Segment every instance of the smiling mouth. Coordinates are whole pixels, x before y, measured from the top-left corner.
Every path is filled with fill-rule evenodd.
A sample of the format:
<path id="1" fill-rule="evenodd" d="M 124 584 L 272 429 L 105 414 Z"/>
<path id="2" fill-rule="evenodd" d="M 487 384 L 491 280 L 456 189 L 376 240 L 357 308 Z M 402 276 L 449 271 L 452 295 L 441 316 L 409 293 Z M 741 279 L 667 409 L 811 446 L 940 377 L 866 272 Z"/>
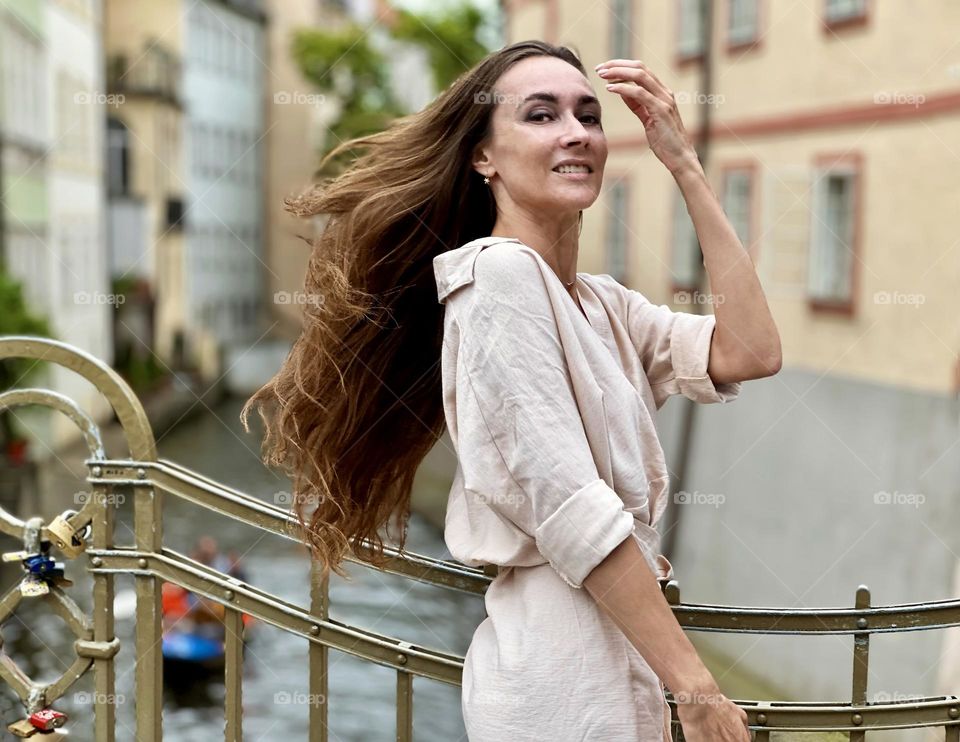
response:
<path id="1" fill-rule="evenodd" d="M 562 168 L 564 169 L 555 168 L 551 171 L 563 175 L 585 175 L 592 174 L 593 170 L 588 167 L 579 167 L 575 169 Z"/>

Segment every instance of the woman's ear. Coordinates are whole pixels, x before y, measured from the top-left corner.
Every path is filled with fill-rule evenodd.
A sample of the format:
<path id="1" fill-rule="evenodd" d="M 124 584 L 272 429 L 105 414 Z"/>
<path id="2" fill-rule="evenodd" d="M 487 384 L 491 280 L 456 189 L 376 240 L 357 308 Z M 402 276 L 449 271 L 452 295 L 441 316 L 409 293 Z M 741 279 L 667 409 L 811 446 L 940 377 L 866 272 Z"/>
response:
<path id="1" fill-rule="evenodd" d="M 482 176 L 489 177 L 493 177 L 494 171 L 485 145 L 481 143 L 474 150 L 471 165 L 474 170 Z"/>

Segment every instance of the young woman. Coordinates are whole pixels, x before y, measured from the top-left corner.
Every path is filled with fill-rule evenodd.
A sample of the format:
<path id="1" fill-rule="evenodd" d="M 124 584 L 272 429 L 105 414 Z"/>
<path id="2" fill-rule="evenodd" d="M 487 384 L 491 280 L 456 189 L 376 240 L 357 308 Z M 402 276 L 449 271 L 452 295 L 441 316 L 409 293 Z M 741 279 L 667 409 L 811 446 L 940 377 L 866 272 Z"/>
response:
<path id="1" fill-rule="evenodd" d="M 607 150 L 599 103 L 578 58 L 567 48 L 528 40 L 496 51 L 463 75 L 424 110 L 399 120 L 387 131 L 342 144 L 327 157 L 359 146 L 368 149 L 343 173 L 289 204 L 295 214 L 328 216 L 309 263 L 305 327 L 281 371 L 247 403 L 258 404 L 267 427 L 266 462 L 287 467 L 294 478 L 294 504 L 315 558 L 340 575 L 343 555 L 365 538 L 382 554 L 379 531 L 397 521 L 404 527 L 396 540 L 402 551 L 412 480 L 417 466 L 447 427 L 460 462 L 448 503 L 445 538 L 452 556 L 467 565 L 498 564 L 499 573 L 484 596 L 488 615 L 476 630 L 465 659 L 462 706 L 469 742 L 501 740 L 670 740 L 664 683 L 678 700 L 680 720 L 688 742 L 743 742 L 749 739 L 745 713 L 723 695 L 675 619 L 656 580 L 672 577 L 672 566 L 658 551 L 657 521 L 666 506 L 669 477 L 651 417 L 673 393 L 704 403 L 732 401 L 744 380 L 773 375 L 780 367 L 780 340 L 751 262 L 711 191 L 681 122 L 673 96 L 640 60 L 612 60 L 601 66 L 615 93 L 642 122 L 651 150 L 677 179 L 695 225 L 717 302 L 716 316 L 675 313 L 604 275 L 577 273 L 579 221 L 600 193 Z"/>

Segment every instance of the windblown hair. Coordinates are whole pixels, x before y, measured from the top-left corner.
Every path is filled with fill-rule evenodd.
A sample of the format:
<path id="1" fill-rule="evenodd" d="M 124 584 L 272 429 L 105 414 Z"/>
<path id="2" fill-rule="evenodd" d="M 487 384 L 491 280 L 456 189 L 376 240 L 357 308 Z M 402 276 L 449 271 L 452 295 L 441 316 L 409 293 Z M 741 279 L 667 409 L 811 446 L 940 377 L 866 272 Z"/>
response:
<path id="1" fill-rule="evenodd" d="M 495 84 L 506 70 L 525 57 L 555 56 L 586 72 L 572 50 L 530 39 L 494 51 L 462 75 L 422 111 L 396 119 L 385 131 L 344 141 L 320 162 L 320 173 L 332 158 L 355 149 L 364 150 L 340 173 L 321 179 L 302 195 L 284 200 L 286 210 L 298 216 L 326 219 L 320 234 L 313 239 L 305 282 L 306 301 L 301 332 L 277 374 L 247 401 L 240 416 L 248 433 L 247 414 L 255 405 L 266 427 L 261 451 L 265 464 L 281 468 L 292 477 L 292 503 L 303 540 L 326 578 L 331 570 L 349 580 L 340 563 L 348 552 L 380 567 L 387 563 L 379 530 L 397 520 L 403 529 L 393 541 L 403 554 L 416 469 L 443 433 L 445 424 L 442 401 L 440 357 L 443 331 L 443 307 L 438 300 L 432 260 L 439 254 L 491 233 L 498 212 L 490 189 L 471 165 L 473 150 L 490 136 L 493 106 L 498 100 Z"/>

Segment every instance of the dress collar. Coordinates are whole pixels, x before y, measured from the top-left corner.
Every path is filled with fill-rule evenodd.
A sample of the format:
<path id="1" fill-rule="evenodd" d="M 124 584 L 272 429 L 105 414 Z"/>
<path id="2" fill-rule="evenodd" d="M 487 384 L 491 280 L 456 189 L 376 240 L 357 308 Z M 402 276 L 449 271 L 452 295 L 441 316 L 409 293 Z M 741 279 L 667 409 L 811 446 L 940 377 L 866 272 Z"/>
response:
<path id="1" fill-rule="evenodd" d="M 438 303 L 444 303 L 448 295 L 458 288 L 473 281 L 475 259 L 484 247 L 500 242 L 514 242 L 522 244 L 519 239 L 496 236 L 488 236 L 473 240 L 460 247 L 442 253 L 433 259 L 434 272 L 438 291 Z"/>

